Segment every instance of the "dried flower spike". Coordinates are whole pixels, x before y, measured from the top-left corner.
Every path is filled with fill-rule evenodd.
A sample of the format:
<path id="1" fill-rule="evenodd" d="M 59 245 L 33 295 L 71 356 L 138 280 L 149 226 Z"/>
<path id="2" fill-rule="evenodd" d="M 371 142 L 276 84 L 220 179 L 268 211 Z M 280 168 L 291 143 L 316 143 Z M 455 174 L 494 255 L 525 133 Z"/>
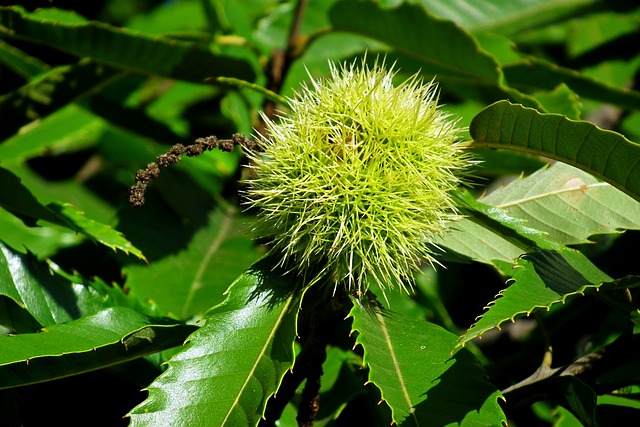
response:
<path id="1" fill-rule="evenodd" d="M 368 67 L 364 62 L 338 67 L 331 65 L 331 77 L 325 80 L 315 80 L 290 99 L 290 112 L 274 122 L 265 117 L 268 136 L 260 140 L 264 153 L 250 153 L 255 173 L 247 193 L 250 205 L 259 208 L 257 231 L 272 244 L 271 252 L 280 257 L 281 263 L 310 277 L 311 281 L 327 280 L 335 286 L 343 285 L 350 291 L 363 292 L 371 281 L 377 282 L 383 289 L 397 285 L 408 292 L 414 273 L 423 261 L 434 263 L 433 255 L 425 244 L 443 232 L 450 221 L 458 216 L 449 192 L 457 187 L 471 161 L 470 156 L 457 141 L 460 130 L 449 116 L 438 108 L 437 86 L 433 82 L 425 83 L 416 75 L 397 87 L 393 85 L 394 69 L 386 70 L 384 62 Z"/>

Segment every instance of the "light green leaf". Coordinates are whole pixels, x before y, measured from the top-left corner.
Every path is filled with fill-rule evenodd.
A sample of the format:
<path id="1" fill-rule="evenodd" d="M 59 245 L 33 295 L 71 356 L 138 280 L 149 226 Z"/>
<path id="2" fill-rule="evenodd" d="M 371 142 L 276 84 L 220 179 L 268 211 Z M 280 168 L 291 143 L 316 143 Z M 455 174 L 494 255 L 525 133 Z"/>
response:
<path id="1" fill-rule="evenodd" d="M 501 393 L 485 380 L 482 370 L 471 353 L 463 350 L 452 352 L 457 336 L 434 324 L 405 317 L 396 313 L 382 311 L 355 299 L 350 315 L 353 319 L 353 330 L 358 332 L 356 340 L 364 349 L 364 364 L 369 367 L 369 381 L 380 389 L 382 398 L 391 408 L 394 422 L 404 426 L 501 426 L 506 419 L 498 403 Z"/>
<path id="2" fill-rule="evenodd" d="M 193 331 L 194 327 L 150 318 L 126 307 L 113 307 L 100 311 L 95 314 L 62 324 L 53 325 L 34 333 L 0 336 L 0 389 L 26 385 L 79 374 L 125 362 L 178 345 Z"/>
<path id="3" fill-rule="evenodd" d="M 452 1 L 430 0 L 419 0 L 430 12 L 439 17 L 452 20 L 463 27 L 475 32 L 488 31 L 510 35 L 522 32 L 528 29 L 552 23 L 571 16 L 577 12 L 599 1 L 600 0 L 570 0 L 559 3 L 555 0 L 464 0 Z"/>
<path id="4" fill-rule="evenodd" d="M 81 57 L 90 57 L 99 62 L 122 69 L 149 74 L 157 74 L 176 79 L 201 82 L 208 77 L 224 75 L 251 81 L 256 77 L 251 66 L 244 61 L 213 53 L 211 50 L 193 43 L 185 42 L 158 36 L 152 36 L 122 28 L 117 28 L 100 22 L 68 23 L 34 16 L 19 6 L 0 7 L 0 32 L 15 38 L 48 45 Z"/>
<path id="5" fill-rule="evenodd" d="M 41 205 L 27 188 L 22 185 L 19 178 L 6 169 L 0 168 L 0 206 L 23 220 L 28 225 L 35 226 L 38 221 L 46 221 L 78 232 L 95 241 L 114 249 L 121 250 L 126 253 L 132 253 L 141 259 L 145 259 L 141 252 L 130 243 L 121 233 L 106 225 L 86 217 L 84 213 L 79 211 L 70 204 L 50 204 L 46 206 Z"/>
<path id="6" fill-rule="evenodd" d="M 565 245 L 587 243 L 589 237 L 597 234 L 616 233 L 626 229 L 640 229 L 640 203 L 608 184 L 597 180 L 587 173 L 563 163 L 556 163 L 550 167 L 542 169 L 528 177 L 518 179 L 478 200 L 501 209 L 511 216 L 525 220 L 528 226 L 545 232 L 549 238 Z"/>
<path id="7" fill-rule="evenodd" d="M 259 257 L 258 251 L 248 234 L 247 218 L 240 215 L 233 207 L 229 206 L 213 210 L 203 224 L 195 224 L 187 229 L 157 229 L 152 232 L 147 224 L 142 229 L 146 234 L 140 237 L 142 248 L 149 248 L 149 264 L 133 264 L 126 267 L 127 285 L 133 295 L 142 300 L 153 300 L 164 309 L 184 319 L 202 314 L 210 307 L 222 301 L 223 294 L 230 284 Z M 177 239 L 166 241 L 173 233 L 192 234 L 185 247 L 180 250 L 167 247 L 177 243 Z M 132 218 L 137 221 L 149 221 L 146 215 L 141 211 L 132 213 Z M 162 248 L 172 251 L 158 259 L 157 251 Z"/>
<path id="8" fill-rule="evenodd" d="M 493 265 L 503 272 L 522 254 L 538 248 L 553 249 L 563 247 L 559 243 L 549 239 L 541 231 L 531 228 L 521 219 L 515 218 L 503 210 L 477 201 L 468 193 L 457 193 L 456 196 L 463 218 L 451 224 L 448 231 L 435 239 L 433 243 L 440 247 L 444 248 L 444 257 L 461 262 L 473 260 Z"/>
<path id="9" fill-rule="evenodd" d="M 259 264 L 242 276 L 229 288 L 226 301 L 206 313 L 204 326 L 189 337 L 187 348 L 168 361 L 168 369 L 149 386 L 149 398 L 130 412 L 131 426 L 149 426 L 164 425 L 197 427 L 202 426 L 255 426 L 262 417 L 267 400 L 277 389 L 286 371 L 293 366 L 294 356 L 293 344 L 296 337 L 296 322 L 302 296 L 296 289 L 295 283 L 281 276 L 282 271 L 274 271 L 271 266 Z"/>
<path id="10" fill-rule="evenodd" d="M 384 10 L 365 2 L 348 0 L 337 2 L 329 12 L 335 30 L 349 32 L 369 37 L 385 43 L 402 55 L 418 63 L 424 73 L 437 76 L 439 81 L 449 84 L 464 84 L 497 86 L 501 78 L 498 64 L 494 58 L 482 51 L 473 37 L 451 22 L 432 17 L 422 6 L 405 4 L 394 10 Z"/>
<path id="11" fill-rule="evenodd" d="M 517 262 L 511 285 L 503 291 L 497 299 L 490 303 L 482 317 L 459 339 L 458 345 L 462 345 L 509 320 L 513 321 L 517 315 L 528 315 L 535 310 L 546 309 L 571 297 L 584 294 L 587 289 L 598 288 L 604 283 L 611 282 L 611 278 L 596 267 L 581 253 L 572 249 L 565 248 L 560 250 L 534 252 L 522 256 Z"/>
<path id="12" fill-rule="evenodd" d="M 127 254 L 132 254 L 142 260 L 146 260 L 141 251 L 131 244 L 124 236 L 124 235 L 110 226 L 99 222 L 87 217 L 85 213 L 79 210 L 71 204 L 67 203 L 54 203 L 47 205 L 47 208 L 61 217 L 71 224 L 77 230 L 94 241 L 104 245 L 114 250 L 119 250 Z"/>
<path id="13" fill-rule="evenodd" d="M 49 66 L 37 58 L 31 56 L 0 39 L 0 63 L 6 66 L 17 74 L 26 79 L 29 79 L 47 70 Z"/>
<path id="14" fill-rule="evenodd" d="M 542 114 L 532 109 L 513 104 L 507 101 L 499 101 L 482 110 L 473 120 L 470 127 L 470 131 L 475 147 L 500 148 L 540 155 L 567 163 L 601 178 L 640 201 L 640 146 L 617 133 L 601 129 L 589 122 L 581 121 L 573 121 L 556 114 Z"/>

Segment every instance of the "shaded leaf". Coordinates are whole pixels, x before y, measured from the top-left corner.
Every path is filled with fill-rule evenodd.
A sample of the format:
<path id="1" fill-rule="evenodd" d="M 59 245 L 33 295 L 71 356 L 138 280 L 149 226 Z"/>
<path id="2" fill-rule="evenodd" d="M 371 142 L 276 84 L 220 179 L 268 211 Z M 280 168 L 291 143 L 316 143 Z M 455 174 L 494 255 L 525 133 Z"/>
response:
<path id="1" fill-rule="evenodd" d="M 124 236 L 124 235 L 110 226 L 99 222 L 87 217 L 85 213 L 79 210 L 71 204 L 67 203 L 53 203 L 46 206 L 48 209 L 57 214 L 73 225 L 74 228 L 94 241 L 102 244 L 114 250 L 119 250 L 127 254 L 132 254 L 140 259 L 145 260 L 145 258 L 141 251 L 132 245 Z"/>
<path id="2" fill-rule="evenodd" d="M 535 310 L 548 309 L 554 304 L 564 302 L 567 298 L 578 295 L 583 295 L 587 289 L 598 288 L 604 283 L 613 281 L 610 277 L 601 271 L 594 265 L 581 253 L 572 249 L 565 248 L 560 250 L 534 252 L 522 256 L 517 263 L 510 286 L 500 293 L 499 297 L 488 305 L 487 310 L 479 319 L 458 341 L 458 345 L 462 345 L 509 320 L 513 321 L 517 315 L 528 315 Z"/>
<path id="3" fill-rule="evenodd" d="M 20 7 L 0 7 L 0 32 L 12 37 L 48 45 L 81 57 L 88 56 L 102 63 L 128 70 L 151 74 L 158 74 L 172 78 L 197 82 L 201 82 L 208 77 L 225 75 L 251 81 L 256 77 L 251 66 L 244 61 L 217 54 L 206 48 L 193 43 L 185 42 L 158 36 L 152 36 L 122 28 L 118 28 L 99 22 L 73 23 L 62 22 L 33 15 Z"/>
<path id="4" fill-rule="evenodd" d="M 582 10 L 588 11 L 588 6 L 599 2 L 599 0 L 572 0 L 559 3 L 554 0 L 461 0 L 448 2 L 436 0 L 419 0 L 430 12 L 437 16 L 454 21 L 459 25 L 470 30 L 479 32 L 488 31 L 510 35 L 522 32 L 528 29 L 543 25 L 547 25 L 573 16 Z"/>
<path id="5" fill-rule="evenodd" d="M 188 338 L 188 347 L 168 361 L 168 369 L 149 386 L 149 398 L 130 412 L 132 426 L 154 425 L 215 426 L 255 426 L 262 417 L 267 400 L 277 389 L 286 371 L 293 366 L 294 358 L 293 344 L 296 336 L 296 323 L 302 295 L 296 291 L 294 283 L 282 277 L 280 271 L 273 271 L 272 267 L 259 263 L 255 269 L 244 274 L 230 287 L 225 301 L 208 312 L 204 318 L 205 324 Z"/>
<path id="6" fill-rule="evenodd" d="M 565 84 L 581 96 L 581 97 L 629 108 L 640 109 L 640 92 L 629 89 L 616 87 L 572 69 L 560 66 L 536 57 L 528 57 L 518 62 L 503 65 L 502 69 L 510 86 L 524 91 L 547 90 L 552 90 L 560 84 Z"/>
<path id="7" fill-rule="evenodd" d="M 405 317 L 397 313 L 385 312 L 356 300 L 350 315 L 353 319 L 352 329 L 358 332 L 356 343 L 362 345 L 364 352 L 363 363 L 369 367 L 369 381 L 379 387 L 383 400 L 391 407 L 393 421 L 404 426 L 500 426 L 507 420 L 498 403 L 501 393 L 484 379 L 484 375 L 472 354 L 463 349 L 452 354 L 457 336 L 434 324 Z"/>
<path id="8" fill-rule="evenodd" d="M 126 307 L 113 307 L 101 311 L 95 314 L 62 324 L 53 325 L 34 333 L 0 336 L 0 389 L 25 385 L 74 375 L 124 362 L 172 347 L 177 346 L 193 331 L 194 327 L 150 318 Z"/>
<path id="9" fill-rule="evenodd" d="M 133 254 L 139 258 L 144 259 L 142 253 L 129 242 L 122 234 L 111 227 L 86 217 L 84 213 L 79 211 L 70 204 L 59 204 L 53 203 L 46 206 L 41 205 L 30 191 L 22 185 L 19 178 L 9 171 L 0 167 L 0 206 L 22 219 L 28 226 L 36 226 L 39 220 L 46 221 L 81 233 L 94 241 L 124 252 Z"/>
<path id="10" fill-rule="evenodd" d="M 210 307 L 222 301 L 223 293 L 235 279 L 259 257 L 258 251 L 247 233 L 246 218 L 241 215 L 232 207 L 223 207 L 212 211 L 200 224 L 195 223 L 188 230 L 159 228 L 152 233 L 149 229 L 149 222 L 140 228 L 145 232 L 141 242 L 142 247 L 148 247 L 150 264 L 132 264 L 126 267 L 127 279 L 127 286 L 137 298 L 154 300 L 164 309 L 184 319 L 202 314 Z M 192 234 L 188 241 L 184 241 L 185 247 L 179 249 L 175 246 L 167 247 L 179 243 L 177 236 L 164 243 L 173 233 Z M 172 251 L 157 258 L 157 251 L 161 245 Z M 145 222 L 146 216 L 138 219 Z"/>
<path id="11" fill-rule="evenodd" d="M 53 263 L 48 264 L 38 260 L 31 254 L 23 255 L 10 249 L 0 242 L 0 296 L 6 298 L 4 309 L 0 309 L 0 324 L 10 327 L 17 332 L 33 332 L 39 328 L 67 322 L 87 316 L 114 305 L 113 301 L 105 297 L 105 292 L 100 292 L 89 283 L 81 280 L 73 280 L 65 274 L 61 274 L 59 268 Z M 20 316 L 26 316 L 27 323 L 16 322 L 16 310 L 22 310 Z"/>
<path id="12" fill-rule="evenodd" d="M 47 70 L 49 66 L 40 60 L 1 40 L 0 41 L 0 63 L 6 66 L 17 74 L 26 79 L 33 77 Z"/>
<path id="13" fill-rule="evenodd" d="M 62 107 L 87 95 L 96 88 L 124 75 L 122 71 L 88 60 L 82 60 L 78 64 L 58 66 L 35 78 L 16 90 L 0 97 L 0 113 L 3 118 L 3 127 L 1 135 L 6 136 L 16 132 L 20 127 L 36 119 L 44 117 Z M 0 20 L 2 10 L 0 8 Z"/>
<path id="14" fill-rule="evenodd" d="M 452 22 L 433 17 L 422 6 L 405 4 L 396 9 L 383 10 L 365 2 L 348 0 L 337 2 L 330 11 L 330 17 L 335 30 L 356 33 L 385 43 L 403 55 L 418 62 L 425 73 L 438 76 L 438 80 L 449 83 L 478 84 L 497 86 L 501 76 L 498 64 L 494 58 L 482 51 L 473 37 Z"/>
<path id="15" fill-rule="evenodd" d="M 579 379 L 571 376 L 561 376 L 553 379 L 550 383 L 551 393 L 553 393 L 559 404 L 569 410 L 581 422 L 584 427 L 596 427 L 596 395 L 595 391 Z"/>
<path id="16" fill-rule="evenodd" d="M 533 109 L 528 108 L 505 101 L 499 101 L 482 110 L 473 120 L 470 127 L 470 133 L 474 140 L 473 145 L 479 147 L 507 149 L 541 155 L 570 164 L 603 179 L 640 201 L 640 146 L 617 133 L 601 129 L 587 121 L 573 121 L 556 114 L 542 114 Z"/>
<path id="17" fill-rule="evenodd" d="M 562 163 L 556 163 L 550 167 L 542 169 L 528 177 L 516 180 L 480 199 L 483 202 L 504 210 L 511 216 L 525 220 L 528 226 L 545 232 L 549 238 L 565 245 L 587 243 L 589 237 L 597 234 L 614 233 L 627 229 L 640 229 L 640 203 L 608 184 L 597 180 L 585 172 Z"/>

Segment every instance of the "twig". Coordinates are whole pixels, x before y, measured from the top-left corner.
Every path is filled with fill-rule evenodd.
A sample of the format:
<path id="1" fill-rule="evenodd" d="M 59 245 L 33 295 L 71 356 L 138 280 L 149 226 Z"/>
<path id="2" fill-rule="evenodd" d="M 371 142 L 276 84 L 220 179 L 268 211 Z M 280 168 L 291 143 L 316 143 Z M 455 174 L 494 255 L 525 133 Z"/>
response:
<path id="1" fill-rule="evenodd" d="M 282 50 L 274 50 L 271 55 L 267 77 L 268 77 L 267 90 L 277 94 L 281 92 L 283 81 L 292 63 L 300 54 L 301 50 L 298 46 L 299 33 L 307 3 L 307 0 L 298 0 L 296 6 L 293 19 L 290 27 L 286 47 Z M 270 119 L 275 119 L 275 102 L 268 98 L 264 101 L 263 110 L 266 117 Z M 258 130 L 261 134 L 265 135 L 265 128 L 264 123 L 261 123 Z"/>
<path id="2" fill-rule="evenodd" d="M 196 139 L 195 143 L 187 146 L 180 144 L 173 145 L 168 152 L 157 156 L 156 162 L 149 163 L 145 169 L 137 171 L 135 179 L 136 183 L 129 190 L 129 201 L 132 206 L 139 207 L 145 203 L 145 194 L 148 184 L 159 177 L 160 167 L 165 167 L 180 162 L 183 154 L 192 157 L 199 156 L 205 151 L 209 151 L 217 148 L 223 151 L 231 152 L 237 144 L 241 146 L 246 150 L 253 151 L 257 150 L 257 144 L 251 139 L 243 135 L 237 133 L 232 135 L 232 139 L 225 139 L 219 140 L 214 136 L 205 137 Z"/>

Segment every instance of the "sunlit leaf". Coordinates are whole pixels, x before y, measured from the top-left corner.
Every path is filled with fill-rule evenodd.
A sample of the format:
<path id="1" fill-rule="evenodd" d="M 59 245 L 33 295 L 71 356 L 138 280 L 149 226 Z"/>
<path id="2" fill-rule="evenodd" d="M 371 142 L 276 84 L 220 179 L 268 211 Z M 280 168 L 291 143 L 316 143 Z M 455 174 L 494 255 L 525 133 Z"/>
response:
<path id="1" fill-rule="evenodd" d="M 511 216 L 525 220 L 528 226 L 546 232 L 548 237 L 563 244 L 577 244 L 589 242 L 588 238 L 596 234 L 615 233 L 628 229 L 640 229 L 640 203 L 620 191 L 607 183 L 599 181 L 587 173 L 562 163 L 557 163 L 548 168 L 543 169 L 527 177 L 516 180 L 480 199 L 483 202 L 504 210 Z"/>
<path id="2" fill-rule="evenodd" d="M 532 109 L 513 104 L 507 101 L 499 101 L 486 108 L 475 117 L 470 127 L 470 132 L 476 147 L 501 148 L 541 155 L 570 164 L 603 179 L 640 201 L 640 146 L 617 133 L 601 129 L 587 121 L 573 121 L 556 114 L 542 114 Z"/>
<path id="3" fill-rule="evenodd" d="M 113 307 L 100 311 L 95 314 L 62 324 L 53 325 L 34 333 L 0 336 L 0 389 L 26 385 L 74 375 L 124 362 L 180 344 L 193 331 L 194 327 L 147 317 L 134 310 L 123 307 Z"/>
<path id="4" fill-rule="evenodd" d="M 362 345 L 364 352 L 363 363 L 369 367 L 369 381 L 379 387 L 383 399 L 391 408 L 394 422 L 404 426 L 432 425 L 437 426 L 455 425 L 464 426 L 501 426 L 506 419 L 498 403 L 501 393 L 483 378 L 482 371 L 474 357 L 463 349 L 452 353 L 457 336 L 434 324 L 405 317 L 397 313 L 381 311 L 371 306 L 367 306 L 356 300 L 350 315 L 353 319 L 353 330 L 357 332 L 356 343 Z"/>
<path id="5" fill-rule="evenodd" d="M 513 273 L 513 282 L 500 294 L 498 298 L 490 303 L 486 311 L 479 319 L 459 340 L 458 344 L 463 345 L 470 340 L 480 336 L 488 330 L 499 327 L 503 323 L 507 321 L 513 321 L 517 315 L 528 315 L 535 310 L 548 309 L 554 304 L 564 302 L 567 298 L 583 294 L 589 289 L 594 289 L 599 287 L 604 283 L 613 281 L 610 277 L 597 268 L 581 253 L 575 250 L 566 248 L 553 251 L 540 251 L 527 254 L 518 259 L 516 268 Z"/>
<path id="6" fill-rule="evenodd" d="M 168 370 L 149 386 L 149 398 L 129 414 L 132 426 L 178 425 L 201 426 L 255 426 L 261 418 L 268 398 L 275 392 L 286 371 L 293 366 L 294 356 L 293 342 L 296 336 L 296 321 L 302 295 L 297 292 L 295 284 L 271 271 L 271 267 L 258 265 L 254 271 L 247 272 L 236 281 L 229 290 L 225 301 L 208 312 L 204 318 L 205 324 L 188 338 L 188 347 L 168 361 Z"/>

